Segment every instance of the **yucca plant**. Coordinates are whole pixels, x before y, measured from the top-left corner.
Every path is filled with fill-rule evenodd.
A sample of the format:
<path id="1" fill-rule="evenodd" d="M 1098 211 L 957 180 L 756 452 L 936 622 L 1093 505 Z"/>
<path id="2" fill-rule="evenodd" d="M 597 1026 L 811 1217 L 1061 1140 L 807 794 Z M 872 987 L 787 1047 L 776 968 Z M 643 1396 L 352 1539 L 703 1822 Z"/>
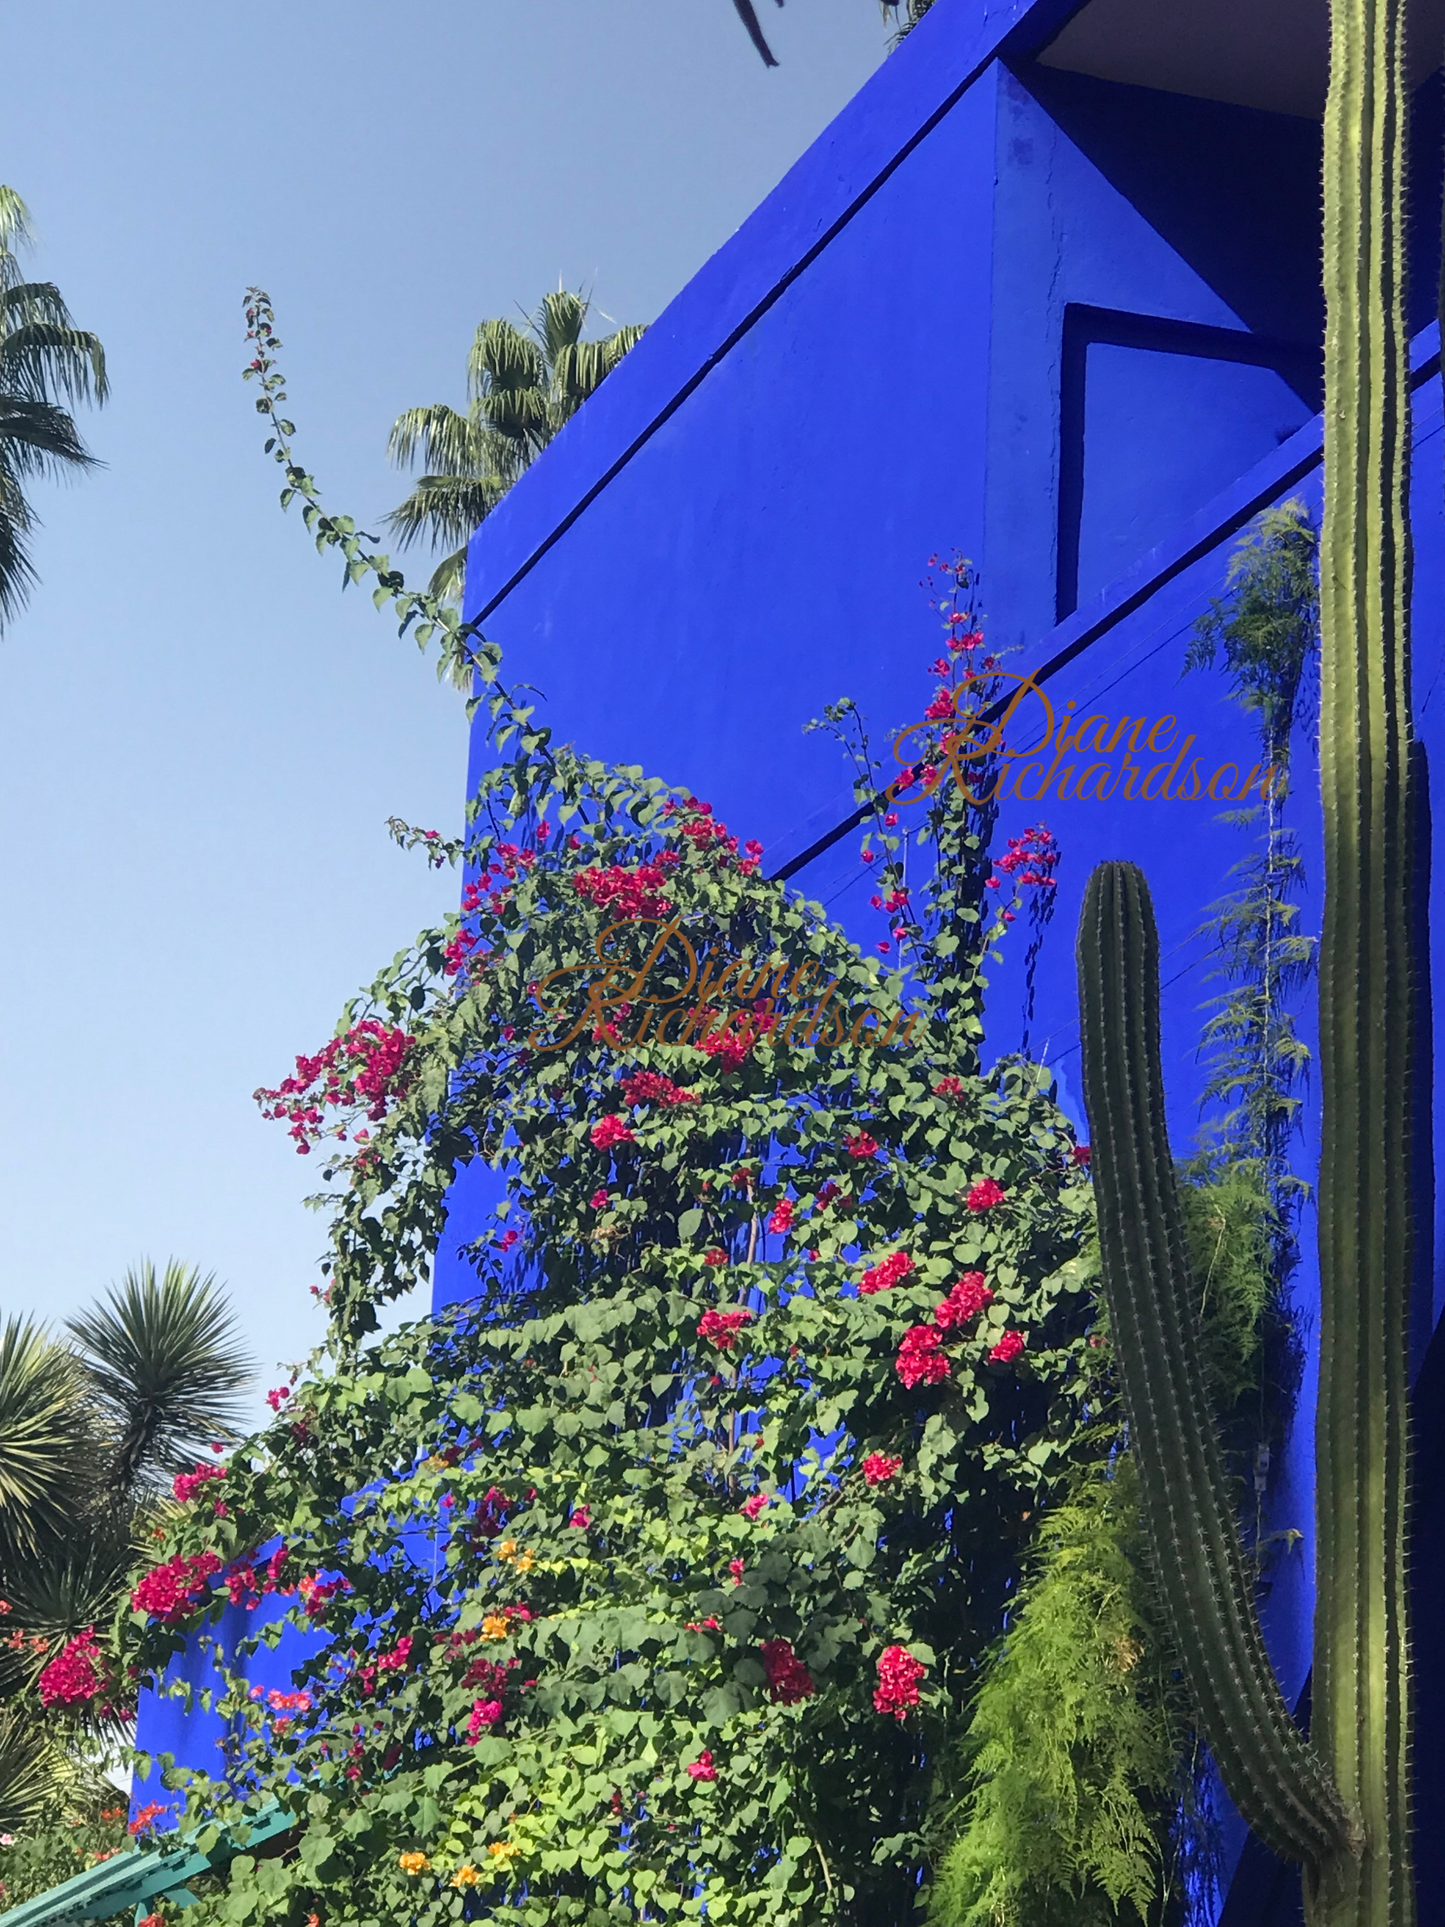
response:
<path id="1" fill-rule="evenodd" d="M 0 1323 L 0 1830 L 19 1829 L 66 1791 L 90 1786 L 96 1759 L 121 1728 L 113 1716 L 72 1732 L 36 1715 L 35 1680 L 48 1661 L 84 1627 L 106 1623 L 123 1597 L 140 1544 L 155 1524 L 171 1478 L 215 1442 L 236 1436 L 242 1414 L 238 1396 L 252 1374 L 223 1293 L 215 1279 L 173 1261 L 159 1274 L 147 1260 L 56 1337 L 27 1317 Z"/>

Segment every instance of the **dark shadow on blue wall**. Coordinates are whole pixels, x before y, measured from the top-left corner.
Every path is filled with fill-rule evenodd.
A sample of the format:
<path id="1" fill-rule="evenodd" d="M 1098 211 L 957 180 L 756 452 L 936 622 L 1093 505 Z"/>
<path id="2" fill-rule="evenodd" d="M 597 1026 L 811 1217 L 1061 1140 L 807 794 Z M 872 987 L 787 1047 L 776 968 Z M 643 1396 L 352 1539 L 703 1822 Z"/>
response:
<path id="1" fill-rule="evenodd" d="M 1322 405 L 1322 352 L 1318 347 L 1251 332 L 1070 303 L 1065 312 L 1061 366 L 1057 618 L 1060 622 L 1177 522 L 1181 461 L 1197 489 L 1198 507 L 1303 425 Z M 1161 392 L 1151 419 L 1133 420 L 1143 397 L 1136 391 L 1119 421 L 1101 419 L 1100 406 L 1091 405 L 1091 348 L 1113 347 L 1170 359 L 1174 369 L 1168 399 Z M 1103 470 L 1109 482 L 1106 521 L 1116 540 L 1106 560 L 1093 554 L 1086 538 L 1086 483 Z M 1268 391 L 1247 397 L 1226 391 L 1231 375 L 1245 367 L 1277 377 Z M 1141 364 L 1125 387 L 1138 391 L 1145 370 Z M 1163 525 L 1148 527 L 1152 504 Z M 1221 428 L 1226 439 L 1215 448 Z"/>

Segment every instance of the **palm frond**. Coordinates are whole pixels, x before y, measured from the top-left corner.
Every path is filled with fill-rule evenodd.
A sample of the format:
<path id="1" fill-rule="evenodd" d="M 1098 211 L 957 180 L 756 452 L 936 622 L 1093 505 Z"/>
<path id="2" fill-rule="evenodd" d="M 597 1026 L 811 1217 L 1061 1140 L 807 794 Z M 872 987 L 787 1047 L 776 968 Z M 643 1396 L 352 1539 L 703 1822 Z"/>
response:
<path id="1" fill-rule="evenodd" d="M 468 391 L 473 398 L 485 396 L 495 389 L 515 391 L 541 387 L 545 383 L 547 370 L 542 348 L 508 320 L 495 318 L 482 322 L 478 327 L 468 359 Z"/>
<path id="2" fill-rule="evenodd" d="M 580 341 L 562 349 L 552 361 L 553 395 L 569 405 L 569 415 L 594 393 L 644 331 L 640 325 L 619 330 L 612 335 L 588 341 Z"/>
<path id="3" fill-rule="evenodd" d="M 0 468 L 14 477 L 48 475 L 56 480 L 74 471 L 89 469 L 98 465 L 85 446 L 68 411 L 54 403 L 0 390 Z"/>
<path id="4" fill-rule="evenodd" d="M 30 245 L 33 239 L 32 221 L 27 205 L 13 188 L 0 185 L 0 289 L 8 288 L 18 283 L 20 270 L 16 258 L 21 248 Z"/>
<path id="5" fill-rule="evenodd" d="M 458 543 L 463 545 L 506 493 L 509 482 L 498 476 L 483 476 L 470 479 L 447 476 L 428 475 L 421 477 L 411 494 L 384 519 L 404 549 L 421 539 Z"/>
<path id="6" fill-rule="evenodd" d="M 548 366 L 554 366 L 559 356 L 578 344 L 590 309 L 590 299 L 579 291 L 559 289 L 546 294 L 530 324 L 533 333 L 539 342 Z"/>
<path id="7" fill-rule="evenodd" d="M 425 540 L 453 548 L 432 574 L 431 592 L 445 597 L 461 593 L 467 540 L 519 477 L 641 336 L 641 326 L 626 326 L 595 342 L 580 339 L 591 306 L 586 294 L 559 289 L 546 295 L 525 331 L 508 319 L 491 318 L 479 324 L 468 358 L 469 413 L 465 416 L 443 403 L 407 410 L 394 421 L 388 444 L 389 458 L 403 468 L 423 459 L 428 469 L 409 496 L 385 518 L 388 526 L 403 547 Z"/>
<path id="8" fill-rule="evenodd" d="M 210 1441 L 234 1435 L 240 1418 L 239 1394 L 252 1376 L 252 1363 L 240 1344 L 235 1323 L 216 1279 L 172 1260 L 158 1281 L 154 1265 L 147 1259 L 97 1306 L 67 1323 L 116 1442 L 110 1477 L 117 1492 L 136 1492 L 187 1466 Z"/>
<path id="9" fill-rule="evenodd" d="M 34 1552 L 44 1536 L 57 1531 L 66 1516 L 74 1486 L 90 1443 L 77 1415 L 84 1398 L 84 1382 L 74 1355 L 29 1318 L 11 1317 L 0 1328 L 0 1570 L 8 1569 L 15 1555 Z"/>
<path id="10" fill-rule="evenodd" d="M 9 292 L 4 301 L 6 327 L 0 335 L 0 389 L 44 402 L 60 397 L 69 402 L 103 403 L 109 396 L 104 350 L 96 334 L 74 327 L 57 291 L 47 284 L 29 284 Z M 18 299 L 37 294 L 55 295 L 54 303 Z"/>
<path id="11" fill-rule="evenodd" d="M 444 403 L 405 410 L 395 421 L 388 444 L 388 454 L 397 466 L 408 466 L 419 457 L 430 472 L 461 478 L 489 472 L 506 473 L 513 469 L 518 453 L 505 437 L 499 437 L 482 418 L 482 403 L 476 403 L 471 417 L 462 416 Z"/>

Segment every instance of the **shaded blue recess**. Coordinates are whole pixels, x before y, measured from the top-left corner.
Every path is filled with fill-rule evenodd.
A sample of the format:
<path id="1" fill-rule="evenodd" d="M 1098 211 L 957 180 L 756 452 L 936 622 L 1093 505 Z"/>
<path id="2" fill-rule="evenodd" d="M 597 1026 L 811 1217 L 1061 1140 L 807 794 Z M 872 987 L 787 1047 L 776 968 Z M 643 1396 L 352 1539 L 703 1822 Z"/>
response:
<path id="1" fill-rule="evenodd" d="M 1301 426 L 1313 412 L 1275 369 L 1096 341 L 1088 347 L 1084 413 L 1085 462 L 1079 535 L 1078 588 L 1085 597 L 1102 589 L 1168 533 L 1183 513 L 1199 506 Z"/>
<path id="2" fill-rule="evenodd" d="M 1158 535 L 1268 450 L 1261 434 L 1301 424 L 1312 408 L 1295 408 L 1238 436 L 1234 471 L 1220 472 L 1225 450 L 1199 451 L 1200 474 L 1191 465 L 1198 422 L 1235 399 L 1229 387 L 1252 379 L 1195 354 L 1181 357 L 1156 387 L 1151 421 L 1143 422 L 1131 388 L 1100 369 L 1080 446 L 1065 391 L 1066 332 L 1069 313 L 1088 307 L 1140 328 L 1176 324 L 1233 332 L 1244 354 L 1253 338 L 1246 316 L 1268 321 L 1268 337 L 1318 362 L 1318 265 L 1291 240 L 1273 250 L 1246 231 L 1226 248 L 1217 237 L 1232 225 L 1239 173 L 1280 181 L 1286 210 L 1308 190 L 1318 202 L 1318 133 L 1306 123 L 1032 68 L 1003 77 L 999 92 L 986 532 L 981 558 L 994 639 L 1008 646 L 1031 646 L 1073 602 L 1067 529 L 1079 513 L 1068 484 L 1077 467 L 1085 478 L 1091 567 L 1085 595 L 1143 553 Z M 1143 489 L 1150 504 L 1150 524 L 1130 530 Z M 1106 350 L 1095 344 L 1088 349 L 1088 390 Z M 1156 183 L 1143 208 L 1131 197 L 1141 176 Z M 1133 469 L 1142 445 L 1148 464 L 1148 482 Z M 1216 153 L 1231 162 L 1215 175 Z"/>

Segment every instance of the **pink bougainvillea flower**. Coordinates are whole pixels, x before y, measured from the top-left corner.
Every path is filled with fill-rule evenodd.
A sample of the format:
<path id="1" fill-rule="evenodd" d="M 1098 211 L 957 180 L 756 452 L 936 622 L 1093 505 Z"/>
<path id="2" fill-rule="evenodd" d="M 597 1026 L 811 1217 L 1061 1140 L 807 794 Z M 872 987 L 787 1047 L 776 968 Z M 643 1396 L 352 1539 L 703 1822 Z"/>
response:
<path id="1" fill-rule="evenodd" d="M 725 1071 L 737 1071 L 749 1056 L 757 1036 L 764 1028 L 771 1028 L 771 1024 L 763 1025 L 755 1032 L 752 1020 L 746 1017 L 734 1028 L 733 1019 L 738 1013 L 733 1013 L 721 1028 L 711 1031 L 700 1040 L 700 1048 L 719 1063 Z"/>
<path id="2" fill-rule="evenodd" d="M 131 1606 L 168 1625 L 178 1624 L 199 1604 L 206 1594 L 210 1577 L 221 1570 L 223 1562 L 215 1553 L 209 1551 L 194 1555 L 180 1555 L 148 1571 L 131 1594 Z"/>
<path id="3" fill-rule="evenodd" d="M 760 1651 L 767 1678 L 769 1696 L 776 1704 L 791 1705 L 809 1697 L 816 1691 L 815 1682 L 787 1639 L 773 1638 L 762 1642 Z"/>
<path id="4" fill-rule="evenodd" d="M 710 1310 L 704 1313 L 699 1321 L 698 1334 L 700 1338 L 711 1340 L 722 1352 L 731 1350 L 741 1329 L 753 1318 L 753 1312 L 744 1308 L 724 1312 Z"/>
<path id="5" fill-rule="evenodd" d="M 666 872 L 658 863 L 651 863 L 629 870 L 621 865 L 593 866 L 578 870 L 572 878 L 572 888 L 585 900 L 619 919 L 665 916 L 673 906 L 662 893 L 666 880 Z"/>
<path id="6" fill-rule="evenodd" d="M 967 1208 L 973 1213 L 982 1213 L 996 1206 L 1005 1200 L 1007 1193 L 993 1178 L 988 1177 L 979 1180 L 971 1187 L 967 1195 Z"/>
<path id="7" fill-rule="evenodd" d="M 729 1572 L 735 1584 L 740 1584 L 744 1574 L 745 1566 L 744 1561 L 740 1558 L 735 1558 L 729 1561 Z"/>
<path id="8" fill-rule="evenodd" d="M 689 1764 L 684 1769 L 687 1775 L 696 1782 L 714 1782 L 718 1777 L 711 1750 L 704 1750 L 696 1761 Z"/>
<path id="9" fill-rule="evenodd" d="M 770 1504 L 770 1498 L 768 1494 L 759 1492 L 752 1495 L 740 1508 L 741 1514 L 751 1522 L 755 1522 L 762 1512 Z"/>
<path id="10" fill-rule="evenodd" d="M 971 1271 L 964 1275 L 935 1310 L 934 1323 L 941 1330 L 962 1326 L 992 1302 L 993 1294 L 986 1284 L 983 1272 Z"/>
<path id="11" fill-rule="evenodd" d="M 621 1088 L 626 1101 L 635 1105 L 653 1101 L 664 1108 L 675 1108 L 700 1102 L 698 1093 L 678 1086 L 670 1079 L 658 1073 L 642 1070 L 621 1079 Z"/>
<path id="12" fill-rule="evenodd" d="M 873 1295 L 890 1289 L 917 1270 L 914 1261 L 908 1254 L 900 1251 L 894 1253 L 865 1269 L 859 1282 L 858 1289 L 860 1295 Z"/>
<path id="13" fill-rule="evenodd" d="M 476 1745 L 486 1732 L 499 1725 L 504 1716 L 504 1703 L 498 1699 L 478 1699 L 472 1706 L 468 1722 L 466 1740 L 469 1745 Z"/>
<path id="14" fill-rule="evenodd" d="M 569 1526 L 575 1529 L 586 1531 L 592 1526 L 590 1506 L 576 1506 L 571 1512 L 568 1522 Z"/>
<path id="15" fill-rule="evenodd" d="M 934 1084 L 933 1091 L 937 1095 L 955 1099 L 962 1096 L 964 1087 L 962 1079 L 958 1076 L 948 1075 L 941 1078 Z"/>
<path id="16" fill-rule="evenodd" d="M 178 1503 L 188 1503 L 205 1482 L 226 1478 L 226 1468 L 212 1464 L 198 1463 L 192 1473 L 181 1473 L 176 1475 L 172 1483 L 173 1496 Z"/>
<path id="17" fill-rule="evenodd" d="M 610 1194 L 605 1187 L 601 1187 L 593 1193 L 589 1200 L 589 1207 L 595 1210 L 605 1209 L 611 1202 Z"/>
<path id="18" fill-rule="evenodd" d="M 40 1672 L 37 1682 L 41 1703 L 44 1708 L 85 1705 L 102 1698 L 106 1691 L 106 1667 L 104 1658 L 96 1645 L 93 1627 L 88 1627 L 67 1643 L 60 1654 Z"/>
<path id="19" fill-rule="evenodd" d="M 862 1129 L 845 1134 L 844 1148 L 852 1157 L 860 1159 L 870 1159 L 876 1156 L 880 1148 L 878 1141 L 866 1131 Z"/>
<path id="20" fill-rule="evenodd" d="M 371 1122 L 382 1121 L 392 1100 L 405 1094 L 409 1079 L 407 1061 L 416 1041 L 407 1034 L 368 1017 L 327 1042 L 314 1056 L 297 1056 L 295 1073 L 274 1090 L 260 1089 L 254 1095 L 266 1118 L 287 1121 L 298 1152 L 307 1153 L 324 1131 L 326 1110 L 360 1109 Z M 447 947 L 448 974 L 455 974 L 475 939 L 469 932 L 459 932 Z"/>
<path id="21" fill-rule="evenodd" d="M 941 1351 L 941 1333 L 931 1324 L 913 1327 L 903 1338 L 895 1364 L 896 1373 L 906 1388 L 911 1390 L 921 1383 L 934 1385 L 950 1377 L 950 1364 Z"/>
<path id="22" fill-rule="evenodd" d="M 702 1262 L 705 1266 L 713 1268 L 725 1266 L 729 1263 L 729 1256 L 726 1250 L 718 1247 L 710 1247 L 703 1254 Z"/>
<path id="23" fill-rule="evenodd" d="M 1091 1161 L 1091 1149 L 1089 1145 L 1076 1145 L 1071 1148 L 1070 1157 L 1071 1161 L 1075 1166 L 1088 1167 Z"/>
<path id="24" fill-rule="evenodd" d="M 274 1412 L 279 1412 L 281 1405 L 291 1396 L 291 1387 L 283 1386 L 268 1391 L 266 1395 L 266 1402 Z"/>
<path id="25" fill-rule="evenodd" d="M 908 1712 L 919 1704 L 919 1683 L 926 1675 L 926 1667 L 899 1644 L 885 1649 L 878 1662 L 878 1684 L 873 1695 L 873 1703 L 877 1712 L 891 1714 L 901 1722 L 906 1719 Z"/>
<path id="26" fill-rule="evenodd" d="M 589 1140 L 594 1149 L 605 1150 L 619 1144 L 637 1142 L 634 1134 L 619 1116 L 609 1114 L 593 1125 L 589 1133 Z"/>
<path id="27" fill-rule="evenodd" d="M 1016 1330 L 1007 1330 L 991 1349 L 988 1356 L 990 1362 L 1008 1364 L 1018 1357 L 1025 1349 L 1026 1343 L 1024 1335 Z"/>
<path id="28" fill-rule="evenodd" d="M 767 1221 L 767 1231 L 776 1234 L 786 1234 L 792 1227 L 795 1206 L 793 1200 L 784 1197 L 776 1204 Z"/>
<path id="29" fill-rule="evenodd" d="M 872 1452 L 861 1461 L 861 1470 L 867 1485 L 874 1487 L 891 1481 L 903 1467 L 902 1457 L 891 1457 L 879 1452 Z"/>

